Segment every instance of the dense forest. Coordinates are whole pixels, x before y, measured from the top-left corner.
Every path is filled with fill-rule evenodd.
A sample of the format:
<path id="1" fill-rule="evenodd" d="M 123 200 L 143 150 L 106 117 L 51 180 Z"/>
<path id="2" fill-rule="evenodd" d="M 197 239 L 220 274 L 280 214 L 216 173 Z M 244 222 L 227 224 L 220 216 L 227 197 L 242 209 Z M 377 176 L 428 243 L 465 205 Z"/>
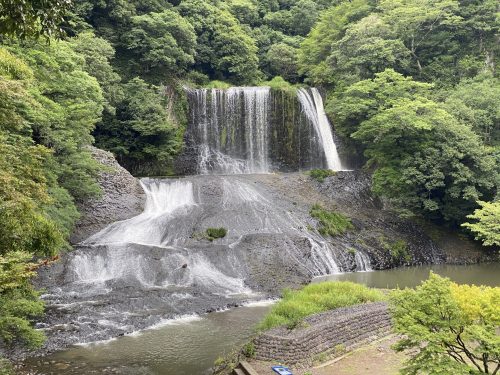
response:
<path id="1" fill-rule="evenodd" d="M 77 204 L 101 193 L 95 179 L 100 167 L 91 157 L 90 144 L 111 151 L 122 165 L 133 171 L 138 164 L 151 163 L 163 166 L 164 174 L 170 173 L 173 159 L 182 149 L 187 117 L 183 86 L 224 87 L 231 85 L 318 86 L 326 93 L 326 110 L 348 154 L 362 156 L 365 169 L 373 174 L 372 190 L 403 216 L 416 216 L 458 229 L 489 246 L 500 245 L 500 196 L 500 90 L 498 58 L 500 54 L 498 4 L 495 0 L 154 0 L 12 1 L 0 0 L 0 335 L 7 344 L 22 342 L 36 347 L 42 340 L 41 332 L 31 329 L 30 318 L 41 313 L 44 307 L 29 282 L 39 263 L 70 247 L 67 240 L 79 215 Z"/>

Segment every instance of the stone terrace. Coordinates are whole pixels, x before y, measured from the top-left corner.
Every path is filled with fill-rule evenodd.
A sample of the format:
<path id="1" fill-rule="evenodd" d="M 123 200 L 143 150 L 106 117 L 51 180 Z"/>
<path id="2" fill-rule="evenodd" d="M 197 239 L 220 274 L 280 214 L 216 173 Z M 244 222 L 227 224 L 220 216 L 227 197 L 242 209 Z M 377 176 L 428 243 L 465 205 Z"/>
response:
<path id="1" fill-rule="evenodd" d="M 326 352 L 330 357 L 338 352 L 342 352 L 364 342 L 371 337 L 387 333 L 391 328 L 390 316 L 385 302 L 377 302 L 342 308 L 311 316 L 305 319 L 303 327 L 290 330 L 285 327 L 279 327 L 268 331 L 255 338 L 255 359 L 266 361 L 275 361 L 289 365 L 308 365 L 312 364 L 314 357 Z"/>

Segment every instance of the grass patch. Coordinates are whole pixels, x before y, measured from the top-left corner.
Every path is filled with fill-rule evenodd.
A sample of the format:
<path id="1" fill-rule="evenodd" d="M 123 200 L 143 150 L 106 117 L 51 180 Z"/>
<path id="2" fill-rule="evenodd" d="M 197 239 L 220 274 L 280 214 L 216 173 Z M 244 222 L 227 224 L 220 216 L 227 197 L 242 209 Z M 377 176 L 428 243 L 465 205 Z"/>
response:
<path id="1" fill-rule="evenodd" d="M 233 86 L 229 83 L 222 81 L 215 80 L 208 82 L 204 87 L 204 88 L 211 89 L 227 89 Z"/>
<path id="2" fill-rule="evenodd" d="M 207 240 L 213 241 L 214 239 L 223 238 L 225 237 L 227 233 L 227 229 L 222 227 L 218 227 L 220 228 L 207 228 L 205 232 Z"/>
<path id="3" fill-rule="evenodd" d="M 349 248 L 347 251 L 347 253 L 353 256 L 355 256 L 357 252 L 357 250 L 353 248 Z"/>
<path id="4" fill-rule="evenodd" d="M 318 229 L 319 233 L 323 235 L 335 236 L 343 233 L 354 228 L 349 218 L 342 214 L 337 212 L 327 210 L 323 208 L 320 205 L 316 204 L 311 208 L 310 212 L 310 216 L 318 220 L 320 225 Z"/>
<path id="5" fill-rule="evenodd" d="M 379 237 L 379 241 L 384 248 L 389 252 L 394 262 L 395 261 L 400 261 L 411 262 L 411 255 L 409 254 L 408 245 L 406 241 L 401 239 L 393 242 L 389 242 L 384 236 Z"/>
<path id="6" fill-rule="evenodd" d="M 308 173 L 310 177 L 321 183 L 324 182 L 325 178 L 336 175 L 336 172 L 332 170 L 326 169 L 314 169 L 308 172 Z"/>
<path id="7" fill-rule="evenodd" d="M 242 352 L 246 357 L 251 358 L 255 357 L 256 352 L 255 345 L 253 342 L 254 341 L 251 341 L 244 345 Z"/>
<path id="8" fill-rule="evenodd" d="M 288 82 L 281 77 L 277 76 L 272 79 L 272 80 L 268 81 L 264 81 L 259 83 L 259 86 L 269 86 L 271 89 L 276 90 L 283 90 L 293 92 L 295 93 L 297 91 L 297 87 Z"/>
<path id="9" fill-rule="evenodd" d="M 282 299 L 272 308 L 270 312 L 258 326 L 259 330 L 267 330 L 277 326 L 285 325 L 290 329 L 300 326 L 304 318 L 311 315 L 330 310 L 362 303 L 379 301 L 385 298 L 382 292 L 378 290 L 369 288 L 363 285 L 350 282 L 334 282 L 329 281 L 320 283 L 310 284 L 298 291 L 285 290 Z"/>

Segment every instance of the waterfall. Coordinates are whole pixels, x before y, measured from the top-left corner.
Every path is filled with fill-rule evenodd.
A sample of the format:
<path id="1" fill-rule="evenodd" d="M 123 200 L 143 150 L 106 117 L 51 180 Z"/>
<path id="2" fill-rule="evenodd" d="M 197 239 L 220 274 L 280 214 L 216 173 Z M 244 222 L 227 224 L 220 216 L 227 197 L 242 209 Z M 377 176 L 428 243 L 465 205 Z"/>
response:
<path id="1" fill-rule="evenodd" d="M 308 90 L 302 88 L 298 90 L 298 97 L 303 111 L 311 122 L 324 152 L 327 162 L 328 169 L 336 171 L 341 170 L 342 167 L 333 138 L 330 124 L 324 109 L 322 97 L 316 88 L 311 88 Z"/>
<path id="2" fill-rule="evenodd" d="M 337 170 L 342 168 L 333 138 L 332 131 L 323 107 L 323 101 L 317 89 L 299 89 L 296 94 L 292 92 L 273 91 L 268 87 L 234 87 L 227 89 L 186 89 L 190 106 L 188 134 L 197 151 L 197 174 L 228 174 L 267 173 L 275 170 L 292 171 L 305 169 L 322 168 Z"/>
<path id="3" fill-rule="evenodd" d="M 356 266 L 356 271 L 372 271 L 370 260 L 366 254 L 358 250 L 354 254 Z"/>
<path id="4" fill-rule="evenodd" d="M 191 122 L 195 135 L 195 141 L 199 147 L 198 164 L 198 170 L 200 174 L 216 173 L 223 174 L 258 173 L 265 173 L 269 171 L 268 153 L 269 149 L 268 138 L 270 103 L 270 87 L 233 87 L 226 90 L 220 89 L 187 89 L 191 105 Z"/>
<path id="5" fill-rule="evenodd" d="M 188 212 L 190 208 L 196 205 L 194 198 L 193 188 L 193 184 L 189 181 L 178 180 L 174 181 L 168 181 L 145 178 L 140 181 L 146 195 L 146 200 L 144 212 L 139 215 L 130 219 L 114 223 L 84 241 L 83 244 L 97 245 L 123 243 L 136 243 L 157 246 L 167 245 L 174 242 L 178 235 L 183 233 L 174 227 L 169 231 L 171 220 L 176 214 Z"/>

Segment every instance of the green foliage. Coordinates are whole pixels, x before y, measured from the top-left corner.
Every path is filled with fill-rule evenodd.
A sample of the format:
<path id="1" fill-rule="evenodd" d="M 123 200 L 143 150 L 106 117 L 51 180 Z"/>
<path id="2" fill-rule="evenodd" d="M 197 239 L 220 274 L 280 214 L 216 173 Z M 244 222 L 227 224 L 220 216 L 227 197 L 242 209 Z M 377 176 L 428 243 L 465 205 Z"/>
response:
<path id="1" fill-rule="evenodd" d="M 473 219 L 472 223 L 468 222 L 461 225 L 467 228 L 474 234 L 476 239 L 482 241 L 484 246 L 493 246 L 495 245 L 500 246 L 500 201 L 490 202 L 485 202 L 479 201 L 478 203 L 481 208 L 475 210 L 473 214 L 467 216 L 468 219 Z"/>
<path id="2" fill-rule="evenodd" d="M 218 227 L 220 228 L 207 228 L 205 232 L 207 239 L 210 239 L 208 240 L 213 241 L 214 239 L 223 238 L 225 237 L 227 233 L 227 229 L 222 227 Z"/>
<path id="3" fill-rule="evenodd" d="M 0 357 L 0 375 L 15 375 L 14 368 L 14 367 L 10 361 L 4 358 Z"/>
<path id="4" fill-rule="evenodd" d="M 195 66 L 205 72 L 212 78 L 231 81 L 237 83 L 254 81 L 258 76 L 258 68 L 257 49 L 254 39 L 249 36 L 241 26 L 235 17 L 228 11 L 214 6 L 207 2 L 199 0 L 182 1 L 178 7 L 179 13 L 193 25 L 197 36 Z"/>
<path id="5" fill-rule="evenodd" d="M 458 285 L 431 272 L 429 279 L 416 288 L 395 291 L 390 295 L 391 310 L 395 330 L 404 337 L 394 347 L 399 351 L 408 350 L 409 359 L 400 373 L 414 375 L 423 373 L 464 374 L 492 374 L 498 369 L 500 345 L 497 332 L 500 321 L 500 288 L 495 288 L 480 286 Z"/>
<path id="6" fill-rule="evenodd" d="M 297 56 L 298 49 L 283 42 L 279 42 L 271 45 L 266 54 L 265 59 L 268 65 L 268 71 L 273 76 L 279 76 L 288 81 L 293 82 L 297 81 L 298 76 L 297 71 L 298 67 Z"/>
<path id="7" fill-rule="evenodd" d="M 135 56 L 136 65 L 132 66 L 133 74 L 141 73 L 145 74 L 152 70 L 155 70 L 155 76 L 164 76 L 168 74 L 178 74 L 184 72 L 194 61 L 194 56 L 196 44 L 196 35 L 194 32 L 193 26 L 176 12 L 171 10 L 165 10 L 160 13 L 152 13 L 131 17 L 132 28 L 123 35 L 123 41 L 127 47 Z"/>
<path id="8" fill-rule="evenodd" d="M 500 144 L 500 80 L 490 74 L 483 74 L 471 79 L 464 79 L 456 86 L 452 90 L 445 92 L 446 98 L 445 104 L 448 112 L 452 114 L 463 123 L 469 125 L 475 133 L 479 135 L 485 144 L 499 146 Z"/>
<path id="9" fill-rule="evenodd" d="M 91 133 L 104 108 L 102 91 L 96 80 L 84 71 L 85 59 L 73 50 L 73 43 L 52 41 L 50 45 L 37 43 L 11 44 L 6 48 L 0 47 L 0 238 L 0 338 L 8 345 L 24 345 L 37 348 L 43 341 L 43 333 L 32 328 L 32 320 L 43 313 L 43 306 L 29 281 L 36 267 L 30 263 L 35 258 L 53 256 L 63 249 L 69 247 L 67 240 L 79 215 L 74 202 L 97 194 L 99 189 L 94 177 L 97 171 L 97 165 L 91 157 L 88 146 L 92 141 Z"/>
<path id="10" fill-rule="evenodd" d="M 482 196 L 490 197 L 494 190 L 498 168 L 491 153 L 481 143 L 479 139 L 468 127 L 461 124 L 438 104 L 422 97 L 414 100 L 402 99 L 394 103 L 392 107 L 381 111 L 369 119 L 361 123 L 359 129 L 351 136 L 363 143 L 366 148 L 365 154 L 368 158 L 368 164 L 377 166 L 373 178 L 373 191 L 377 194 L 392 199 L 399 207 L 406 207 L 415 212 L 419 212 L 431 218 L 443 219 L 451 222 L 463 220 L 465 216 Z"/>
<path id="11" fill-rule="evenodd" d="M 332 51 L 327 60 L 327 62 L 334 72 L 335 77 L 345 84 L 356 82 L 362 79 L 373 78 L 374 74 L 382 71 L 386 68 L 391 67 L 395 69 L 401 69 L 406 66 L 409 53 L 402 42 L 382 19 L 378 15 L 372 14 L 351 25 L 346 29 L 343 37 L 332 44 Z"/>
<path id="12" fill-rule="evenodd" d="M 156 169 L 166 171 L 174 156 L 181 146 L 177 135 L 178 126 L 167 111 L 167 97 L 160 94 L 160 88 L 149 84 L 139 78 L 135 78 L 122 86 L 123 92 L 123 98 L 116 106 L 116 117 L 105 124 L 99 124 L 95 132 L 97 146 L 112 151 L 116 156 L 119 162 L 133 172 L 140 170 L 141 165 L 154 164 Z"/>
<path id="13" fill-rule="evenodd" d="M 33 265 L 29 263 L 31 256 L 29 253 L 21 251 L 11 251 L 4 255 L 0 255 L 0 336 L 4 342 L 10 346 L 20 343 L 32 348 L 40 347 L 44 340 L 43 332 L 33 329 L 30 322 L 34 318 L 40 316 L 43 312 L 44 303 L 38 299 L 39 293 L 35 291 L 31 285 L 30 280 L 34 275 L 34 272 L 29 270 Z"/>
<path id="14" fill-rule="evenodd" d="M 411 256 L 408 250 L 408 245 L 406 241 L 401 239 L 393 242 L 389 242 L 389 240 L 383 236 L 379 238 L 379 241 L 384 248 L 389 252 L 394 262 L 411 262 Z"/>
<path id="15" fill-rule="evenodd" d="M 63 245 L 64 239 L 55 222 L 49 219 L 43 209 L 44 205 L 50 204 L 51 200 L 48 193 L 43 167 L 43 159 L 50 155 L 45 147 L 22 144 L 23 140 L 18 137 L 10 139 L 4 136 L 0 136 L 0 211 L 1 215 L 0 226 L 0 256 L 12 251 L 23 251 L 42 256 L 54 255 Z"/>
<path id="16" fill-rule="evenodd" d="M 47 37 L 55 36 L 59 36 L 63 33 L 60 24 L 64 22 L 64 17 L 72 4 L 72 0 L 46 0 L 42 1 L 32 0 L 15 0 L 17 1 L 2 0 L 0 3 L 0 35 L 15 36 L 23 39 L 39 37 L 43 35 Z"/>
<path id="17" fill-rule="evenodd" d="M 242 351 L 245 356 L 249 358 L 253 358 L 255 356 L 256 352 L 256 350 L 255 345 L 253 341 L 251 341 L 249 342 L 243 346 L 243 350 Z"/>
<path id="18" fill-rule="evenodd" d="M 310 284 L 297 291 L 284 290 L 283 298 L 272 308 L 270 312 L 259 325 L 259 329 L 263 330 L 267 330 L 277 326 L 285 325 L 289 327 L 295 327 L 299 325 L 305 317 L 322 312 L 342 307 L 363 303 L 379 301 L 384 299 L 384 295 L 380 291 L 368 288 L 362 285 L 349 282 L 323 282 Z"/>
<path id="19" fill-rule="evenodd" d="M 327 210 L 323 208 L 320 205 L 316 204 L 311 208 L 310 213 L 311 217 L 317 219 L 319 223 L 319 227 L 318 231 L 325 236 L 336 236 L 345 233 L 346 231 L 354 229 L 354 227 L 351 222 L 349 218 L 340 213 L 332 211 Z"/>
<path id="20" fill-rule="evenodd" d="M 345 1 L 329 9 L 322 13 L 318 21 L 302 44 L 299 53 L 299 71 L 307 76 L 312 83 L 333 83 L 334 79 L 333 69 L 327 62 L 331 54 L 333 43 L 340 40 L 349 24 L 357 21 L 368 15 L 372 8 L 372 6 L 368 0 L 354 0 L 350 1 Z"/>
<path id="21" fill-rule="evenodd" d="M 324 182 L 325 178 L 336 175 L 336 172 L 331 170 L 323 169 L 314 169 L 308 172 L 311 178 L 312 178 L 321 183 Z"/>
<path id="22" fill-rule="evenodd" d="M 231 84 L 226 82 L 214 80 L 209 82 L 205 85 L 204 84 L 204 88 L 211 89 L 215 88 L 216 89 L 227 89 L 231 87 Z"/>

